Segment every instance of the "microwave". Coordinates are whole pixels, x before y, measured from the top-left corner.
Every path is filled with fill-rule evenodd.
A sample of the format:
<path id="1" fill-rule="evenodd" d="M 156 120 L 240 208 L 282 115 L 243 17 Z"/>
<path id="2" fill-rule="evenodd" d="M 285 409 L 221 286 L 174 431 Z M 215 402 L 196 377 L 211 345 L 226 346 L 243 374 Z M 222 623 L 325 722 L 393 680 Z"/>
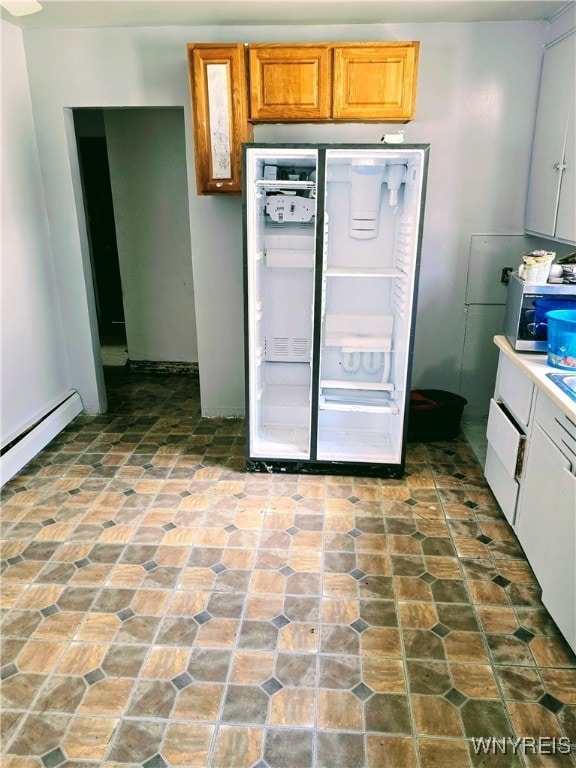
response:
<path id="1" fill-rule="evenodd" d="M 514 349 L 523 352 L 547 352 L 547 312 L 553 310 L 576 310 L 576 284 L 557 283 L 530 284 L 518 277 L 517 273 L 512 273 L 509 279 L 504 321 L 504 334 Z"/>

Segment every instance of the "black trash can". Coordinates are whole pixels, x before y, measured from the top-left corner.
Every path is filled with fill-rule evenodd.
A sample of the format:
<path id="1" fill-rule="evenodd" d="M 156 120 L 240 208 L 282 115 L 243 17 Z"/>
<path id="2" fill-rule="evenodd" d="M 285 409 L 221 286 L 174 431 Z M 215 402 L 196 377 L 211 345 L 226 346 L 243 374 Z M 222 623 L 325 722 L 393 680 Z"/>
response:
<path id="1" fill-rule="evenodd" d="M 411 390 L 409 409 L 407 438 L 409 442 L 432 442 L 448 440 L 458 437 L 463 410 L 468 401 L 462 396 L 445 391 L 432 389 Z"/>

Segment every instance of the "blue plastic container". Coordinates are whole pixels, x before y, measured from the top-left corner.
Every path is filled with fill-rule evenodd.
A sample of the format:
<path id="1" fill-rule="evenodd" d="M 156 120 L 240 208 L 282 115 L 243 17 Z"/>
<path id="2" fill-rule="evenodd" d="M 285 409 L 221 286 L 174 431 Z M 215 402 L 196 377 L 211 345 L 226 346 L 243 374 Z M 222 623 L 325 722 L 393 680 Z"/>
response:
<path id="1" fill-rule="evenodd" d="M 546 313 L 548 325 L 547 337 L 548 365 L 565 370 L 576 371 L 576 310 L 554 310 Z"/>

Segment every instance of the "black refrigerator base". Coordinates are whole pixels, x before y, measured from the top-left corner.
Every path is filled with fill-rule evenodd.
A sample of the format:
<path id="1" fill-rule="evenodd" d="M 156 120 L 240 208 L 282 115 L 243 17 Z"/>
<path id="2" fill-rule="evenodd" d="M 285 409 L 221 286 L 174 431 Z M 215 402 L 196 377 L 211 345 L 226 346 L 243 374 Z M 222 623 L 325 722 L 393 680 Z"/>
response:
<path id="1" fill-rule="evenodd" d="M 282 460 L 248 459 L 246 465 L 246 472 L 275 474 L 276 473 L 295 474 L 328 475 L 365 477 L 376 477 L 392 479 L 400 479 L 404 477 L 405 470 L 403 465 L 390 465 L 370 463 L 336 462 L 332 461 L 328 462 L 281 461 Z"/>

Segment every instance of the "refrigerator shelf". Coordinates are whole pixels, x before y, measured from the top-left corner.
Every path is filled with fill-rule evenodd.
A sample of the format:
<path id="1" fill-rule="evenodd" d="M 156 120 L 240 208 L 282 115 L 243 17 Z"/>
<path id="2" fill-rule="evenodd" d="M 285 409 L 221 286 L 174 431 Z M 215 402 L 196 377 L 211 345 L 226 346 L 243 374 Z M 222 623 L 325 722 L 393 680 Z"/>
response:
<path id="1" fill-rule="evenodd" d="M 286 180 L 256 180 L 255 185 L 256 189 L 267 190 L 265 191 L 276 190 L 291 190 L 312 191 L 316 189 L 316 183 L 308 181 Z"/>
<path id="2" fill-rule="evenodd" d="M 399 410 L 398 406 L 394 405 L 387 399 L 378 400 L 374 399 L 366 400 L 360 398 L 349 397 L 351 398 L 329 395 L 321 395 L 319 401 L 320 410 L 333 410 L 351 412 L 379 413 L 398 414 Z"/>
<path id="3" fill-rule="evenodd" d="M 394 391 L 394 385 L 390 383 L 377 382 L 342 380 L 321 380 L 320 384 L 320 388 L 361 390 L 388 391 Z"/>
<path id="4" fill-rule="evenodd" d="M 325 275 L 328 277 L 372 277 L 395 278 L 403 278 L 408 277 L 406 273 L 400 269 L 392 267 L 386 268 L 358 267 L 346 267 L 334 266 L 326 268 Z"/>

